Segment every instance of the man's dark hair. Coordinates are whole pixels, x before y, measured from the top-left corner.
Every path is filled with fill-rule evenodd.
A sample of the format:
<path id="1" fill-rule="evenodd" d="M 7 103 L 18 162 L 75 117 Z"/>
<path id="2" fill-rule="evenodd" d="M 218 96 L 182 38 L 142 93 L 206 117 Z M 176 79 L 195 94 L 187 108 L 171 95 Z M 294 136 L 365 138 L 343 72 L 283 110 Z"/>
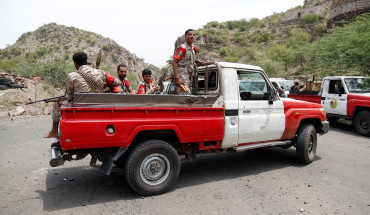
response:
<path id="1" fill-rule="evenodd" d="M 142 76 L 147 75 L 147 74 L 151 75 L 153 73 L 148 69 L 144 69 L 142 72 Z"/>
<path id="2" fill-rule="evenodd" d="M 195 31 L 193 29 L 189 29 L 185 31 L 185 36 L 191 31 Z"/>
<path id="3" fill-rule="evenodd" d="M 78 52 L 74 54 L 73 57 L 73 61 L 77 63 L 77 64 L 81 66 L 83 65 L 87 65 L 87 54 L 83 52 Z"/>
<path id="4" fill-rule="evenodd" d="M 124 64 L 119 64 L 117 67 L 117 71 L 121 70 L 120 69 L 120 67 L 126 68 L 128 67 Z"/>
<path id="5" fill-rule="evenodd" d="M 87 62 L 87 65 L 93 65 L 93 63 L 89 62 Z"/>

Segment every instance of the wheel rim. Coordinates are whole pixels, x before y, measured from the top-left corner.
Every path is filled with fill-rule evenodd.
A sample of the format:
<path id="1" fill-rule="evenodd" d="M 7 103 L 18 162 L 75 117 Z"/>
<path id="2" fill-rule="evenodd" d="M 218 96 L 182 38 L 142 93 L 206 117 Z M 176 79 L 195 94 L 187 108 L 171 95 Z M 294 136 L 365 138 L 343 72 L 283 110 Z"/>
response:
<path id="1" fill-rule="evenodd" d="M 146 157 L 142 162 L 140 168 L 140 175 L 142 180 L 146 183 L 150 185 L 156 185 L 161 183 L 165 180 L 166 180 L 169 174 L 170 170 L 170 163 L 166 156 L 162 154 L 157 153 L 155 154 L 151 154 Z"/>
<path id="2" fill-rule="evenodd" d="M 366 118 L 362 118 L 361 120 L 360 118 L 360 123 L 359 124 L 362 129 L 367 130 L 369 127 L 369 122 Z"/>
<path id="3" fill-rule="evenodd" d="M 308 147 L 308 152 L 311 153 L 313 152 L 314 148 L 314 139 L 312 135 L 311 135 L 309 140 Z"/>

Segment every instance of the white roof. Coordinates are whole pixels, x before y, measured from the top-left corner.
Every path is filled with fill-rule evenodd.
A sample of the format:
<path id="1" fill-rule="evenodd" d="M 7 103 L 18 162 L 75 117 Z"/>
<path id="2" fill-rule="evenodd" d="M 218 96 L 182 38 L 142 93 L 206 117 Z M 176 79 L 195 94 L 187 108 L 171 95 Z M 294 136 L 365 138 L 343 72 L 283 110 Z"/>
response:
<path id="1" fill-rule="evenodd" d="M 330 76 L 323 78 L 326 79 L 335 79 L 350 78 L 367 78 L 369 77 L 359 76 Z"/>
<path id="2" fill-rule="evenodd" d="M 253 70 L 258 70 L 262 71 L 264 70 L 260 67 L 252 65 L 244 64 L 235 63 L 225 62 L 217 62 L 217 65 L 218 63 L 221 67 L 234 68 L 244 69 Z"/>

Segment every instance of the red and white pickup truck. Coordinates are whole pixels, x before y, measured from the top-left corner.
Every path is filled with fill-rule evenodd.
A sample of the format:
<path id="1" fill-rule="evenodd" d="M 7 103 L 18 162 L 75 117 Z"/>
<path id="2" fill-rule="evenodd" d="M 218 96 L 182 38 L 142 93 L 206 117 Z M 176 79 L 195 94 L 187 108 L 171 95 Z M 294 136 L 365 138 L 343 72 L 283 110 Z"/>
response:
<path id="1" fill-rule="evenodd" d="M 110 94 L 78 94 L 74 96 L 72 107 L 62 109 L 62 118 L 60 124 L 60 139 L 52 144 L 50 166 L 61 166 L 65 161 L 78 160 L 90 154 L 92 166 L 96 166 L 97 159 L 101 162 L 100 170 L 108 175 L 111 171 L 114 164 L 120 167 L 124 167 L 126 179 L 133 190 L 142 195 L 153 195 L 165 192 L 176 182 L 180 171 L 180 158 L 191 160 L 201 153 L 234 153 L 239 151 L 265 147 L 278 146 L 285 148 L 295 146 L 298 159 L 304 163 L 310 163 L 314 160 L 317 146 L 317 133 L 324 134 L 328 132 L 329 124 L 325 116 L 325 112 L 321 105 L 317 104 L 289 99 L 282 101 L 265 73 L 260 67 L 240 64 L 220 62 L 221 63 L 208 63 L 199 68 L 194 86 L 193 95 L 132 95 Z M 241 91 L 240 83 L 244 83 Z"/>
<path id="2" fill-rule="evenodd" d="M 305 95 L 305 93 L 295 93 L 291 92 L 288 97 L 294 99 L 312 102 L 321 104 L 325 109 L 329 121 L 335 121 L 341 118 L 351 120 L 359 134 L 367 136 L 370 136 L 370 77 L 346 76 L 334 76 L 332 77 L 325 77 L 322 82 L 321 91 L 315 95 Z"/>

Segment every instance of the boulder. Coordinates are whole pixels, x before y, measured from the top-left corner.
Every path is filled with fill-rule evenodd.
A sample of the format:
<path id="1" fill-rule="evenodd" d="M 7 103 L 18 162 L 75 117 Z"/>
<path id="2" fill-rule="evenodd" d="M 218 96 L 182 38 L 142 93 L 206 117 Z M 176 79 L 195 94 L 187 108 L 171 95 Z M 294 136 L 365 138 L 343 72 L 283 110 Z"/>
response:
<path id="1" fill-rule="evenodd" d="M 9 112 L 9 115 L 12 116 L 18 116 L 23 114 L 25 110 L 25 109 L 19 106 L 17 107 L 13 110 Z"/>

